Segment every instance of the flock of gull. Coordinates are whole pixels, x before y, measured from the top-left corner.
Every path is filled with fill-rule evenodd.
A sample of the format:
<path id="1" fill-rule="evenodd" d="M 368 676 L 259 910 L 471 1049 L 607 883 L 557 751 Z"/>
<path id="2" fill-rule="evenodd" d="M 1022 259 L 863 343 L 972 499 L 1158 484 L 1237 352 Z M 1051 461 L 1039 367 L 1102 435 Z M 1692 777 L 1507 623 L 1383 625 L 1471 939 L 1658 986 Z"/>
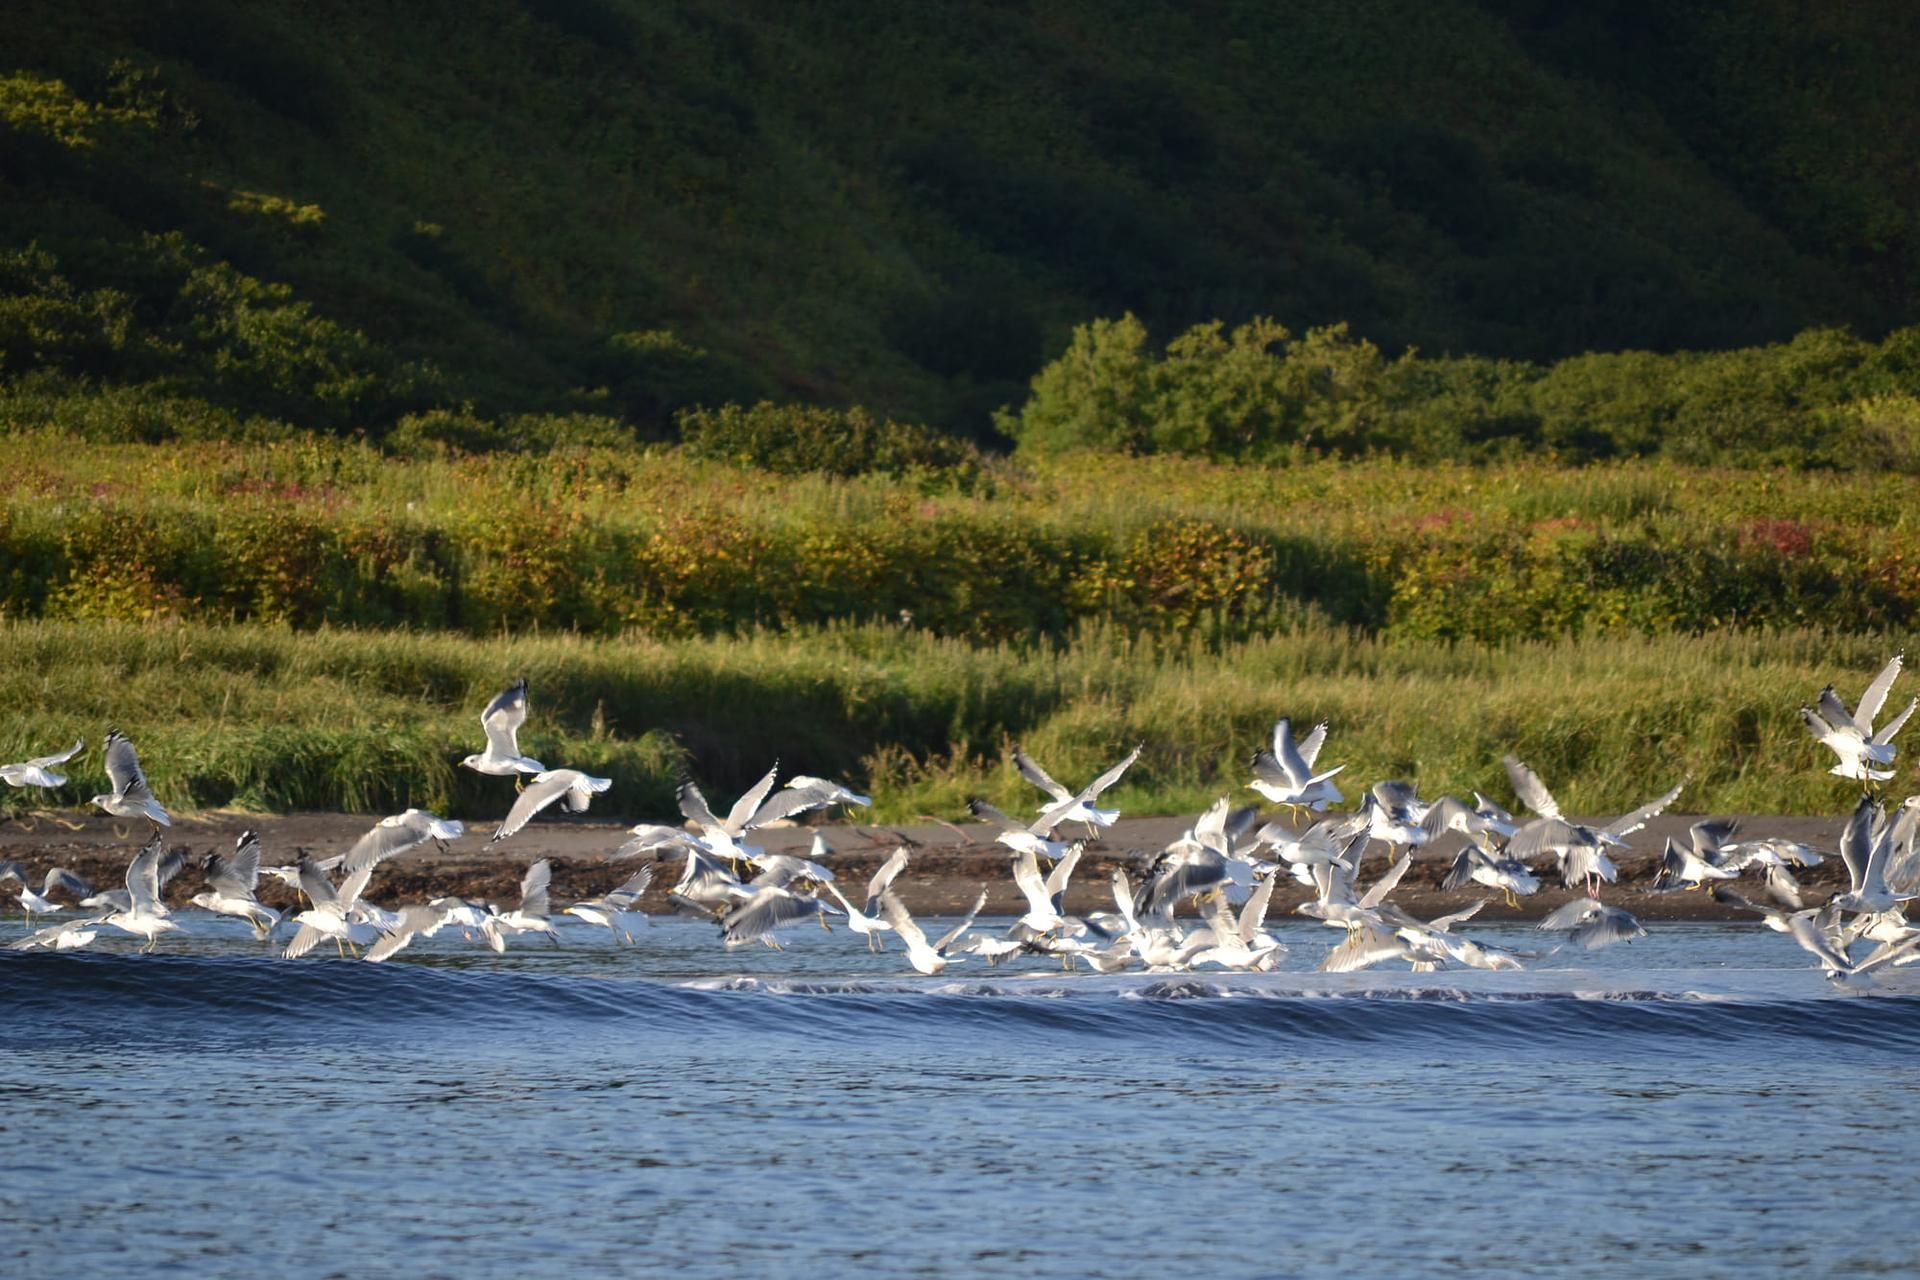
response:
<path id="1" fill-rule="evenodd" d="M 1298 738 L 1283 718 L 1251 760 L 1250 789 L 1283 812 L 1273 817 L 1222 796 L 1136 878 L 1125 866 L 1111 872 L 1111 910 L 1068 915 L 1064 896 L 1089 840 L 1120 817 L 1099 802 L 1141 755 L 1139 747 L 1078 791 L 1059 783 L 1021 750 L 1012 756 L 1019 773 L 1048 796 L 1026 822 L 975 799 L 970 812 L 995 828 L 1026 910 L 1006 929 L 979 927 L 986 886 L 956 924 L 931 941 L 899 891 L 911 852 L 896 848 L 854 899 L 838 883 L 819 834 L 805 857 L 755 846 L 751 833 L 808 813 L 871 801 L 831 780 L 769 772 L 719 817 L 692 780 L 677 790 L 682 823 L 636 825 L 608 861 L 647 860 L 604 894 L 553 911 L 548 859 L 532 862 L 511 908 L 447 896 L 389 911 L 364 896 L 380 864 L 419 845 L 463 838 L 464 824 L 416 808 L 379 821 L 342 856 L 264 866 L 258 836 L 244 832 L 231 853 L 205 856 L 195 908 L 240 920 L 291 960 L 331 940 L 335 952 L 377 962 L 446 929 L 503 952 L 514 935 L 539 934 L 555 942 L 561 916 L 628 942 L 649 921 L 639 904 L 661 866 L 680 863 L 668 900 L 675 909 L 715 921 L 722 944 L 780 946 L 780 930 L 806 922 L 841 923 L 876 951 L 893 935 L 914 970 L 932 975 L 968 958 L 998 965 L 1023 956 L 1100 971 L 1275 970 L 1289 950 L 1266 926 L 1274 889 L 1288 878 L 1313 890 L 1296 911 L 1342 932 L 1317 965 L 1338 972 L 1400 961 L 1421 972 L 1456 968 L 1517 969 L 1542 953 L 1474 938 L 1465 926 L 1493 897 L 1425 921 L 1390 900 L 1419 849 L 1450 832 L 1465 838 L 1440 883 L 1448 890 L 1479 886 L 1515 905 L 1554 874 L 1577 895 L 1537 924 L 1560 947 L 1593 950 L 1645 935 L 1634 915 L 1603 898 L 1621 874 L 1612 856 L 1678 797 L 1684 783 L 1622 817 L 1594 825 L 1567 817 L 1540 776 L 1513 755 L 1503 761 L 1523 817 L 1482 796 L 1426 800 L 1407 782 L 1377 782 L 1350 813 L 1335 778 L 1345 766 L 1322 767 L 1325 722 Z M 1907 923 L 1905 903 L 1920 895 L 1920 796 L 1910 796 L 1890 813 L 1872 787 L 1893 778 L 1893 738 L 1920 700 L 1875 727 L 1903 660 L 1896 654 L 1849 710 L 1830 685 L 1800 716 L 1837 758 L 1831 773 L 1867 786 L 1838 841 L 1850 887 L 1810 907 L 1792 871 L 1820 863 L 1823 854 L 1785 839 L 1734 840 L 1735 823 L 1713 818 L 1693 824 L 1685 842 L 1668 838 L 1653 890 L 1706 892 L 1797 942 L 1836 984 L 1864 986 L 1878 970 L 1920 961 L 1920 928 Z M 30 930 L 12 948 L 66 950 L 88 946 L 106 929 L 142 937 L 151 951 L 162 936 L 185 928 L 162 894 L 188 860 L 163 839 L 172 818 L 150 789 L 131 741 L 114 730 L 102 750 L 111 790 L 92 799 L 103 812 L 152 827 L 120 887 L 99 892 L 68 868 L 48 868 L 36 889 L 19 863 L 0 861 L 0 884 L 14 883 Z M 581 813 L 610 780 L 526 758 L 517 742 L 529 708 L 524 678 L 502 691 L 481 712 L 486 748 L 460 762 L 481 774 L 513 779 L 517 796 L 488 846 L 510 839 L 554 803 Z M 0 769 L 11 786 L 55 788 L 68 780 L 58 769 L 84 751 L 84 740 L 61 752 Z M 256 897 L 263 875 L 296 888 L 306 908 L 282 914 Z M 1373 846 L 1386 846 L 1379 871 L 1365 870 Z M 75 916 L 33 929 L 34 916 Z M 1752 876 L 1756 901 L 1734 887 Z"/>

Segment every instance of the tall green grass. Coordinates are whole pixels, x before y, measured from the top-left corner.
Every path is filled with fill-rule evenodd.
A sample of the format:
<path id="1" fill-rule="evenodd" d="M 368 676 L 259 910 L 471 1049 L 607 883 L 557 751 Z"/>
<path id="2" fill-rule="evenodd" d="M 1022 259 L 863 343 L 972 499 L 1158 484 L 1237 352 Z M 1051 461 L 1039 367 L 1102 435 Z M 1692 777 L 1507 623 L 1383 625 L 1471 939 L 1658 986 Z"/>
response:
<path id="1" fill-rule="evenodd" d="M 720 803 L 773 763 L 872 789 L 875 820 L 962 819 L 966 797 L 980 793 L 1018 813 L 1040 799 L 1006 762 L 1017 742 L 1070 785 L 1089 779 L 1138 742 L 1147 750 L 1112 797 L 1130 814 L 1194 812 L 1225 792 L 1248 802 L 1246 759 L 1280 716 L 1333 724 L 1323 762 L 1347 765 L 1338 780 L 1352 798 L 1378 778 L 1407 777 L 1428 793 L 1477 789 L 1510 801 L 1499 758 L 1515 751 L 1537 769 L 1571 812 L 1621 813 L 1684 777 L 1692 780 L 1678 807 L 1687 811 L 1840 812 L 1854 793 L 1798 721 L 1795 708 L 1833 681 L 1850 700 L 1903 638 L 1811 632 L 1652 638 L 1631 635 L 1497 646 L 1389 641 L 1338 628 L 1309 626 L 1224 647 L 1087 626 L 1066 644 L 978 645 L 881 624 L 676 640 L 528 636 L 500 639 L 244 627 L 18 622 L 0 626 L 0 756 L 18 760 L 86 736 L 92 749 L 55 796 L 10 792 L 0 799 L 13 812 L 48 801 L 77 806 L 103 786 L 96 746 L 110 726 L 136 741 L 158 795 L 172 807 L 385 812 L 416 804 L 464 817 L 498 816 L 511 798 L 497 780 L 472 775 L 454 763 L 479 745 L 478 708 L 511 677 L 529 676 L 533 706 L 521 745 L 540 760 L 612 776 L 616 786 L 595 810 L 632 819 L 672 819 L 674 781 L 686 770 Z"/>

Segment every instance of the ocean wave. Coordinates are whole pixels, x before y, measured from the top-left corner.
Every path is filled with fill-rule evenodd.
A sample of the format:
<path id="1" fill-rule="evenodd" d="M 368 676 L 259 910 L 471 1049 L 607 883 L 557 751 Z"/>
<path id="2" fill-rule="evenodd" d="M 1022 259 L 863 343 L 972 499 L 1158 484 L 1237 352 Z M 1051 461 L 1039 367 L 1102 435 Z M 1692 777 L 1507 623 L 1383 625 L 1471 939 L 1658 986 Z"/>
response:
<path id="1" fill-rule="evenodd" d="M 262 1035 L 334 1038 L 485 1034 L 628 1033 L 635 1029 L 680 1034 L 749 1032 L 840 1037 L 899 1034 L 1086 1036 L 1111 1042 L 1140 1037 L 1197 1037 L 1213 1043 L 1257 1045 L 1306 1041 L 1497 1048 L 1660 1046 L 1675 1041 L 1790 1040 L 1920 1051 L 1920 997 L 1900 993 L 1837 999 L 1808 984 L 1806 995 L 1787 999 L 1765 982 L 1750 993 L 1677 984 L 1595 987 L 1584 978 L 1559 988 L 1487 990 L 1447 981 L 1387 982 L 1332 988 L 1293 974 L 1231 979 L 1136 975 L 1129 979 L 887 980 L 721 976 L 679 981 L 414 965 L 290 964 L 263 958 L 11 954 L 0 956 L 0 1039 L 97 1037 L 109 1026 L 120 1039 L 258 1040 Z"/>

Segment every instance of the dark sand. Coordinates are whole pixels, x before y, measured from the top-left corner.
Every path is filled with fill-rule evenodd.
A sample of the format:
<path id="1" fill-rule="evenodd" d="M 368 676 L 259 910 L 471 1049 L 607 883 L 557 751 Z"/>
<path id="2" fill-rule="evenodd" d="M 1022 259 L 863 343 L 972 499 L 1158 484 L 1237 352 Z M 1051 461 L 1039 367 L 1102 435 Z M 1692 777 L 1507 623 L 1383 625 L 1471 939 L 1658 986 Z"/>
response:
<path id="1" fill-rule="evenodd" d="M 489 846 L 492 823 L 477 824 L 443 851 L 429 843 L 383 865 L 375 875 L 367 899 L 389 907 L 448 893 L 505 907 L 517 901 L 519 876 L 537 858 L 551 858 L 554 908 L 611 889 L 642 865 L 641 860 L 607 861 L 627 833 L 620 824 L 542 815 L 513 838 Z M 844 891 L 857 902 L 867 877 L 894 848 L 905 843 L 913 859 L 895 889 L 918 915 L 962 912 L 983 884 L 988 890 L 987 914 L 1017 914 L 1025 909 L 1009 875 L 1009 854 L 984 824 L 885 826 L 843 824 L 818 827 L 835 852 L 830 862 Z M 196 864 L 207 852 L 230 851 L 239 832 L 258 831 L 267 863 L 291 862 L 303 850 L 319 858 L 343 852 L 375 821 L 365 816 L 317 813 L 271 816 L 214 812 L 180 819 L 167 832 L 168 848 L 186 851 L 190 865 L 167 887 L 168 902 L 181 905 L 204 886 Z M 20 861 L 37 883 L 49 866 L 68 866 L 100 887 L 117 887 L 146 832 L 102 814 L 66 814 L 0 821 L 0 858 Z M 1649 893 L 1667 835 L 1686 842 L 1688 827 L 1702 815 L 1665 815 L 1631 837 L 1632 850 L 1614 855 L 1622 874 L 1601 896 L 1646 920 L 1699 920 L 1737 918 L 1703 892 Z M 1125 818 L 1090 844 L 1067 894 L 1067 911 L 1112 910 L 1111 871 L 1125 865 L 1138 881 L 1155 853 L 1189 827 L 1191 818 Z M 1461 840 L 1451 835 L 1418 854 L 1392 901 L 1426 919 L 1490 897 L 1480 920 L 1537 919 L 1573 896 L 1544 869 L 1542 890 L 1513 910 L 1481 885 L 1446 893 L 1438 884 Z M 1786 837 L 1832 855 L 1846 819 L 1832 817 L 1743 817 L 1738 838 Z M 1844 866 L 1831 855 L 1820 867 L 1796 871 L 1810 906 L 1846 885 Z M 816 828 L 794 827 L 756 831 L 753 840 L 771 851 L 805 854 Z M 660 867 L 642 908 L 660 912 L 681 864 L 676 856 Z M 1289 879 L 1275 893 L 1271 912 L 1278 918 L 1312 895 Z M 259 898 L 272 907 L 293 905 L 294 892 L 263 877 Z M 1362 874 L 1363 884 L 1386 867 L 1382 845 L 1375 845 Z M 1747 884 L 1748 897 L 1759 897 L 1757 884 Z"/>

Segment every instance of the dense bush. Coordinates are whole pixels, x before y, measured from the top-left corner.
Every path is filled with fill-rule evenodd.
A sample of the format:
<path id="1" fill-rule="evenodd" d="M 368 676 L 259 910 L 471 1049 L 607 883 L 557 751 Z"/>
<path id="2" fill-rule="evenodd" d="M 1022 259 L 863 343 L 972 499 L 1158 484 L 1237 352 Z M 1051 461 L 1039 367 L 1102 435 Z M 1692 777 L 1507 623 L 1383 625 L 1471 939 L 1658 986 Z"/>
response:
<path id="1" fill-rule="evenodd" d="M 556 629 L 591 633 L 724 634 L 865 619 L 975 641 L 1062 635 L 1100 619 L 1136 635 L 1192 635 L 1216 642 L 1287 627 L 1308 616 L 1397 637 L 1490 641 L 1608 632 L 1695 633 L 1730 627 L 1900 628 L 1920 616 L 1920 516 L 1906 478 L 1726 471 L 1641 463 L 1568 471 L 1539 466 L 1305 462 L 1270 469 L 1088 453 L 997 477 L 991 489 L 928 491 L 921 477 L 782 475 L 623 447 L 393 459 L 373 447 L 304 440 L 268 445 L 99 446 L 55 436 L 15 439 L 0 498 L 0 613 L 13 617 L 180 619 L 443 629 L 476 634 Z M 1895 399 L 1861 418 L 1913 423 L 1913 405 Z"/>
<path id="2" fill-rule="evenodd" d="M 817 473 L 844 477 L 872 472 L 899 476 L 915 471 L 945 470 L 970 473 L 977 470 L 978 459 L 971 446 L 927 427 L 874 416 L 863 408 L 840 409 L 763 401 L 750 406 L 730 404 L 716 408 L 687 410 L 677 417 L 683 447 L 691 455 L 784 474 Z"/>
<path id="3" fill-rule="evenodd" d="M 1538 451 L 1575 464 L 1617 457 L 1665 456 L 1684 463 L 1913 470 L 1918 466 L 1908 413 L 1898 406 L 1920 375 L 1920 329 L 1899 330 L 1876 345 L 1835 330 L 1808 330 L 1788 343 L 1721 353 L 1612 353 L 1573 357 L 1548 366 L 1479 359 L 1383 358 L 1377 348 L 1336 325 L 1296 337 L 1271 320 L 1254 320 L 1227 334 L 1218 322 L 1193 327 L 1154 352 L 1143 324 L 1130 315 L 1077 327 L 1067 350 L 1035 376 L 1025 405 L 1001 414 L 999 426 L 1027 452 L 1043 454 L 1090 448 L 1265 462 L 1304 453 L 1350 456 L 1381 451 L 1418 459 L 1485 459 Z"/>

